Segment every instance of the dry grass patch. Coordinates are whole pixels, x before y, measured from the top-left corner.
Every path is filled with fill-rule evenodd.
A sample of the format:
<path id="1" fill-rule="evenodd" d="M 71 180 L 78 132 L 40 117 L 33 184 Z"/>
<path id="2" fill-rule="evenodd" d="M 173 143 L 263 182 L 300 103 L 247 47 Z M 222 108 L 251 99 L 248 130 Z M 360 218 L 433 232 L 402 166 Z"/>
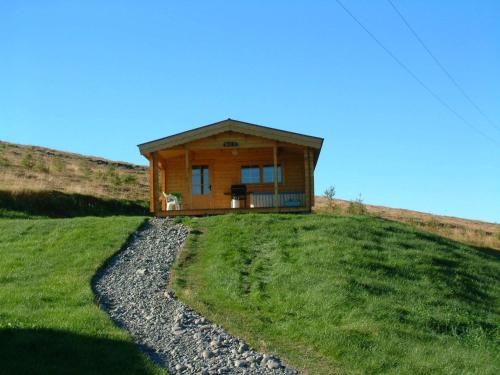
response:
<path id="1" fill-rule="evenodd" d="M 481 221 L 438 215 L 403 209 L 392 208 L 380 206 L 364 204 L 367 214 L 384 218 L 409 224 L 417 228 L 425 230 L 448 238 L 472 245 L 496 250 L 500 252 L 500 225 Z M 314 211 L 320 213 L 325 213 L 332 212 L 325 197 L 316 197 L 315 201 Z M 337 214 L 344 214 L 347 212 L 350 202 L 344 200 L 334 199 L 335 205 L 333 212 Z"/>
<path id="2" fill-rule="evenodd" d="M 19 145 L 0 141 L 0 190 L 18 191 L 22 190 L 49 191 L 53 190 L 68 193 L 88 194 L 99 197 L 134 200 L 148 200 L 148 174 L 147 167 L 128 163 L 111 161 L 101 158 L 87 156 L 35 146 Z"/>

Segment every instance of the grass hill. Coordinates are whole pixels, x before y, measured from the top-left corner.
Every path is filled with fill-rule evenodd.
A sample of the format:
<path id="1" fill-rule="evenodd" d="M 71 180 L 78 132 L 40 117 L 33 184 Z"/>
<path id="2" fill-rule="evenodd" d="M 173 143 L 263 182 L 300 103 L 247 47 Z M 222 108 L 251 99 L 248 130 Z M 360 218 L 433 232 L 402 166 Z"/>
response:
<path id="1" fill-rule="evenodd" d="M 276 352 L 295 366 L 312 374 L 348 373 L 399 374 L 494 374 L 499 373 L 500 273 L 498 225 L 336 200 L 332 209 L 319 197 L 315 215 L 230 215 L 202 218 L 179 219 L 192 226 L 191 236 L 176 265 L 172 285 L 184 301 L 233 333 L 241 336 L 258 348 Z M 0 142 L 0 322 L 0 362 L 5 373 L 104 373 L 165 373 L 139 352 L 128 334 L 114 326 L 94 300 L 89 282 L 97 270 L 144 220 L 148 170 L 144 167 L 31 146 L 24 146 Z M 49 219 L 45 217 L 106 216 L 122 216 Z"/>
<path id="2" fill-rule="evenodd" d="M 193 308 L 258 348 L 275 352 L 306 373 L 315 374 L 498 374 L 500 367 L 499 327 L 500 323 L 500 259 L 498 253 L 490 252 L 417 229 L 409 225 L 376 217 L 327 214 L 306 215 L 248 214 L 189 219 L 191 234 L 174 269 L 172 285 L 180 298 Z"/>

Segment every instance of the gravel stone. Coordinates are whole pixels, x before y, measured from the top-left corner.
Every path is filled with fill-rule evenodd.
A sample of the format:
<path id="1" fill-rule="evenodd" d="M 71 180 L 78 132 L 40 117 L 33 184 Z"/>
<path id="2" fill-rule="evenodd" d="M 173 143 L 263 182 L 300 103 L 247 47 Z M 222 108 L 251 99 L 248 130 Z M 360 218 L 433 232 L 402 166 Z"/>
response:
<path id="1" fill-rule="evenodd" d="M 175 369 L 177 371 L 182 371 L 184 368 L 184 366 L 180 364 L 176 364 Z"/>
<path id="2" fill-rule="evenodd" d="M 138 269 L 136 272 L 136 274 L 140 276 L 144 276 L 146 273 L 146 269 Z"/>
<path id="3" fill-rule="evenodd" d="M 244 360 L 236 360 L 234 364 L 237 367 L 245 367 L 247 366 L 247 362 Z"/>
<path id="4" fill-rule="evenodd" d="M 168 219 L 155 218 L 148 221 L 139 231 L 132 235 L 127 244 L 98 271 L 93 280 L 92 286 L 100 305 L 110 316 L 117 325 L 128 330 L 143 352 L 149 355 L 152 360 L 164 367 L 173 374 L 299 374 L 296 370 L 285 366 L 265 353 L 258 353 L 238 338 L 230 335 L 220 327 L 210 322 L 176 299 L 175 294 L 167 288 L 170 271 L 179 250 L 188 235 L 187 228 Z"/>
<path id="5" fill-rule="evenodd" d="M 274 359 L 269 359 L 267 362 L 267 367 L 270 369 L 278 369 L 280 366 L 280 362 Z"/>
<path id="6" fill-rule="evenodd" d="M 220 343 L 215 340 L 212 340 L 210 343 L 210 347 L 216 349 L 214 348 L 218 348 L 219 344 Z"/>

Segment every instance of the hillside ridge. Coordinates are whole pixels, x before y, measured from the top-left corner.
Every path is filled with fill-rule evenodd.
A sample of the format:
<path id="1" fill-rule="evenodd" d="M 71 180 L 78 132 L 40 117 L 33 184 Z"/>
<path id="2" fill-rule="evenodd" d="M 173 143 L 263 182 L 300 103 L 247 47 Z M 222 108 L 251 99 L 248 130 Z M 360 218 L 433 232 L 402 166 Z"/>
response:
<path id="1" fill-rule="evenodd" d="M 11 142 L 0 140 L 0 144 L 10 146 L 30 149 L 34 151 L 38 151 L 43 152 L 50 156 L 66 156 L 86 159 L 90 161 L 96 162 L 98 164 L 112 164 L 117 166 L 121 166 L 125 168 L 136 169 L 142 169 L 146 170 L 149 168 L 145 165 L 143 165 L 117 160 L 113 160 L 98 156 L 92 155 L 82 154 L 70 151 L 54 149 L 49 147 L 27 144 L 19 144 Z"/>
<path id="2" fill-rule="evenodd" d="M 126 162 L 109 160 L 101 157 L 84 155 L 40 146 L 26 145 L 0 141 L 0 190 L 12 191 L 31 190 L 39 191 L 52 190 L 67 193 L 75 193 L 91 195 L 102 198 L 108 198 L 147 201 L 149 197 L 148 167 Z M 500 225 L 483 221 L 428 213 L 405 209 L 373 205 L 363 203 L 362 207 L 365 213 L 396 221 L 400 221 L 437 234 L 473 245 L 487 247 L 500 250 Z M 313 211 L 318 212 L 334 212 L 338 214 L 353 214 L 350 210 L 351 202 L 336 198 L 334 210 L 330 209 L 325 198 L 317 195 Z"/>
<path id="3" fill-rule="evenodd" d="M 121 199 L 144 200 L 148 199 L 148 167 L 121 161 L 115 161 L 95 156 L 91 156 L 34 145 L 23 145 L 4 141 L 0 141 L 0 190 L 16 191 L 23 190 L 52 190 L 70 193 L 79 193 L 93 195 L 101 197 Z"/>

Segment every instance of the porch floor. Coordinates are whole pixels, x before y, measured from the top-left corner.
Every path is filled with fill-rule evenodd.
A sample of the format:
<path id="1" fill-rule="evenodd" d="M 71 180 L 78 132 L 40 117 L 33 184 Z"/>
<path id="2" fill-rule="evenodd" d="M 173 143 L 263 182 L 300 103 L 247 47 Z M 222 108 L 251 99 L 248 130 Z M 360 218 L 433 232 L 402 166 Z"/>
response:
<path id="1" fill-rule="evenodd" d="M 231 213 L 307 213 L 311 211 L 304 207 L 267 207 L 265 208 L 220 208 L 198 209 L 189 209 L 175 210 L 167 211 L 163 210 L 158 213 L 158 216 L 164 217 L 187 216 L 196 216 L 215 215 Z"/>

